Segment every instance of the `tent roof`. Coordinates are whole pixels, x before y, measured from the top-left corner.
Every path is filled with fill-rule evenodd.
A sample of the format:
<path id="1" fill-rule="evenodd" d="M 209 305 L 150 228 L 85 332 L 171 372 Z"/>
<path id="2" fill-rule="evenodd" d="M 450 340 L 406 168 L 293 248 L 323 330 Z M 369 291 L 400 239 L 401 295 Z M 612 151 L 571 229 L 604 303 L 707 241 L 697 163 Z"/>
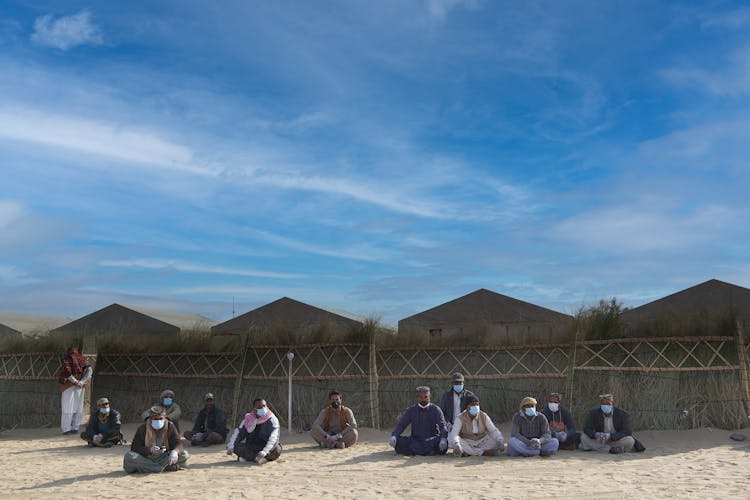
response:
<path id="1" fill-rule="evenodd" d="M 429 324 L 477 322 L 485 322 L 493 324 L 504 323 L 545 323 L 553 321 L 566 321 L 572 319 L 571 316 L 494 292 L 486 289 L 480 289 L 468 294 L 401 320 L 398 322 Z"/>
<path id="2" fill-rule="evenodd" d="M 140 333 L 179 333 L 179 327 L 118 304 L 112 304 L 55 329 L 53 331 L 59 333 L 72 333 L 116 332 L 131 329 Z"/>
<path id="3" fill-rule="evenodd" d="M 320 324 L 331 321 L 336 323 L 353 327 L 362 326 L 362 321 L 357 319 L 352 315 L 345 315 L 314 306 L 287 297 L 283 297 L 279 299 L 212 327 L 211 332 L 215 334 L 222 333 L 244 332 L 252 327 L 282 325 L 297 327 L 315 324 Z"/>
<path id="4" fill-rule="evenodd" d="M 622 319 L 628 322 L 635 322 L 652 320 L 671 315 L 692 316 L 701 311 L 705 311 L 712 315 L 720 315 L 726 313 L 732 308 L 739 319 L 750 319 L 750 289 L 715 279 L 707 281 L 640 306 L 623 312 Z"/>
<path id="5" fill-rule="evenodd" d="M 11 336 L 21 335 L 21 332 L 1 323 L 0 324 L 0 335 L 13 335 Z"/>
<path id="6" fill-rule="evenodd" d="M 44 316 L 27 314 L 4 312 L 0 312 L 0 323 L 24 334 L 42 333 L 51 330 L 71 321 L 72 318 L 66 317 Z"/>
<path id="7" fill-rule="evenodd" d="M 125 307 L 178 327 L 182 330 L 207 330 L 218 322 L 200 314 L 176 311 L 171 311 L 147 308 L 136 306 L 126 305 Z"/>

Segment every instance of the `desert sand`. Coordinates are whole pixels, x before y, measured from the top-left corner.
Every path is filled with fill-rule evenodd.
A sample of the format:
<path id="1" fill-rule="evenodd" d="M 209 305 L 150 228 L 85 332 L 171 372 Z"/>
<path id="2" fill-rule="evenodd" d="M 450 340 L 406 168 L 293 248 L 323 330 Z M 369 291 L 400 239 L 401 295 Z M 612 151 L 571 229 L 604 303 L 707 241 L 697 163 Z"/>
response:
<path id="1" fill-rule="evenodd" d="M 124 474 L 121 460 L 128 446 L 118 446 L 108 449 L 90 449 L 78 436 L 62 436 L 57 428 L 6 430 L 0 434 L 0 498 L 96 497 L 111 498 L 256 498 L 447 498 L 459 495 L 471 498 L 525 498 L 530 496 L 564 498 L 750 498 L 750 441 L 736 442 L 729 439 L 730 431 L 706 429 L 686 431 L 642 431 L 635 434 L 647 447 L 647 452 L 615 455 L 578 451 L 562 451 L 550 458 L 471 457 L 458 459 L 451 455 L 436 457 L 399 457 L 387 446 L 388 432 L 362 428 L 359 445 L 343 450 L 322 450 L 314 446 L 307 434 L 282 434 L 283 454 L 280 460 L 261 466 L 240 463 L 225 454 L 223 447 L 202 448 L 186 446 L 191 455 L 188 470 L 157 474 Z M 122 426 L 127 439 L 133 436 L 136 424 Z M 500 427 L 507 440 L 507 423 Z"/>

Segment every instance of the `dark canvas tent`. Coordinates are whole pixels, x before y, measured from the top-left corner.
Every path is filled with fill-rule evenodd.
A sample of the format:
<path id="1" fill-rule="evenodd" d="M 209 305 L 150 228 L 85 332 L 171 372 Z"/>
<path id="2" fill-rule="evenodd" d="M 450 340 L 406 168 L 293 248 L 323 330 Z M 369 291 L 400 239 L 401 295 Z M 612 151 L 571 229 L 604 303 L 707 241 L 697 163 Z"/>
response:
<path id="1" fill-rule="evenodd" d="M 428 332 L 433 336 L 445 336 L 468 333 L 473 329 L 485 328 L 493 340 L 506 344 L 516 344 L 564 342 L 568 339 L 571 316 L 494 292 L 486 289 L 480 289 L 471 293 L 409 317 L 400 320 L 398 324 L 399 334 L 413 329 Z"/>
<path id="2" fill-rule="evenodd" d="M 106 336 L 159 336 L 159 338 L 177 338 L 181 332 L 178 327 L 118 304 L 112 304 L 57 328 L 50 332 L 63 335 L 69 338 L 100 338 Z"/>
<path id="3" fill-rule="evenodd" d="M 362 326 L 363 322 L 350 315 L 346 316 L 342 313 L 337 313 L 301 302 L 287 297 L 279 299 L 212 327 L 211 331 L 212 335 L 238 335 L 247 333 L 253 330 L 263 330 L 283 328 L 299 334 L 324 326 L 334 331 L 343 332 Z"/>
<path id="4" fill-rule="evenodd" d="M 670 333 L 710 334 L 721 333 L 716 331 L 724 322 L 727 329 L 734 329 L 733 320 L 740 320 L 746 325 L 750 324 L 750 289 L 715 279 L 705 282 L 632 309 L 622 312 L 622 320 L 630 334 L 646 335 L 668 329 Z"/>
<path id="5" fill-rule="evenodd" d="M 3 337 L 11 337 L 20 336 L 21 332 L 12 328 L 1 323 L 0 324 L 0 336 Z"/>

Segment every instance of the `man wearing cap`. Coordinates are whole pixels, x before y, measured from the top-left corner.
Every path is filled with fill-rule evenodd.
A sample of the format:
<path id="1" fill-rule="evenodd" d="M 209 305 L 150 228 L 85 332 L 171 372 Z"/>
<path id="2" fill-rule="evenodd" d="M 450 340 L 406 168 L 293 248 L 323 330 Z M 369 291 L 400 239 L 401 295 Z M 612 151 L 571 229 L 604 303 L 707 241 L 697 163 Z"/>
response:
<path id="1" fill-rule="evenodd" d="M 463 374 L 457 372 L 452 375 L 452 387 L 444 393 L 440 402 L 440 407 L 443 412 L 447 425 L 448 431 L 452 431 L 452 426 L 455 419 L 466 407 L 465 398 L 469 396 L 475 396 L 472 392 L 464 388 L 464 378 Z"/>
<path id="2" fill-rule="evenodd" d="M 154 406 L 161 406 L 165 410 L 167 419 L 169 419 L 175 426 L 179 434 L 180 429 L 179 420 L 182 414 L 180 406 L 174 401 L 175 397 L 174 391 L 167 389 L 160 393 L 160 403 L 158 403 Z M 142 417 L 144 420 L 150 417 L 150 410 L 147 410 L 142 413 Z"/>
<path id="3" fill-rule="evenodd" d="M 522 456 L 550 456 L 558 450 L 559 444 L 558 440 L 552 437 L 547 419 L 543 414 L 536 411 L 537 400 L 532 397 L 524 397 L 521 402 L 519 412 L 515 413 L 512 419 L 511 437 L 508 443 L 508 455 L 513 457 Z"/>
<path id="4" fill-rule="evenodd" d="M 149 416 L 144 423 L 139 426 L 131 444 L 131 450 L 124 455 L 123 467 L 126 473 L 143 472 L 154 472 L 175 471 L 186 468 L 188 457 L 188 453 L 184 449 L 180 435 L 174 424 L 166 418 L 166 410 L 160 406 L 154 406 L 149 409 Z"/>
<path id="5" fill-rule="evenodd" d="M 102 397 L 97 400 L 97 410 L 96 415 L 91 415 L 85 431 L 80 434 L 81 438 L 87 442 L 89 447 L 101 447 L 108 448 L 123 441 L 123 436 L 120 431 L 121 425 L 121 415 L 117 410 L 110 408 L 110 403 L 107 397 Z"/>
<path id="6" fill-rule="evenodd" d="M 629 415 L 626 411 L 614 406 L 614 399 L 612 394 L 603 394 L 599 396 L 601 406 L 591 410 L 587 416 L 584 428 L 584 432 L 581 438 L 582 449 L 586 451 L 598 451 L 616 454 L 632 451 L 635 443 L 630 426 Z"/>
<path id="7" fill-rule="evenodd" d="M 195 446 L 199 445 L 205 447 L 214 444 L 219 444 L 224 443 L 228 432 L 225 413 L 215 405 L 214 396 L 210 391 L 203 396 L 204 404 L 204 408 L 200 410 L 197 417 L 192 431 L 186 431 L 183 436 Z"/>
<path id="8" fill-rule="evenodd" d="M 332 390 L 329 394 L 329 404 L 326 408 L 322 409 L 312 426 L 311 435 L 321 448 L 337 448 L 341 449 L 352 446 L 356 443 L 358 438 L 357 423 L 351 409 L 343 405 L 341 396 L 339 392 Z"/>
<path id="9" fill-rule="evenodd" d="M 408 408 L 395 428 L 389 441 L 389 445 L 395 448 L 396 453 L 407 455 L 424 455 L 445 454 L 447 450 L 447 431 L 445 419 L 442 410 L 436 405 L 430 402 L 430 388 L 425 386 L 416 387 L 416 404 Z M 400 436 L 409 424 L 411 428 L 411 436 Z"/>
<path id="10" fill-rule="evenodd" d="M 495 456 L 504 450 L 504 443 L 503 436 L 486 413 L 480 409 L 479 400 L 475 395 L 465 397 L 466 409 L 457 416 L 455 420 L 448 438 L 449 443 L 453 449 L 454 457 L 469 456 Z"/>
<path id="11" fill-rule="evenodd" d="M 575 424 L 571 411 L 561 404 L 561 395 L 558 393 L 551 393 L 548 397 L 547 405 L 540 412 L 547 418 L 550 428 L 552 437 L 556 438 L 560 444 L 560 449 L 569 450 L 574 450 L 578 447 L 581 437 L 580 433 L 576 431 Z"/>

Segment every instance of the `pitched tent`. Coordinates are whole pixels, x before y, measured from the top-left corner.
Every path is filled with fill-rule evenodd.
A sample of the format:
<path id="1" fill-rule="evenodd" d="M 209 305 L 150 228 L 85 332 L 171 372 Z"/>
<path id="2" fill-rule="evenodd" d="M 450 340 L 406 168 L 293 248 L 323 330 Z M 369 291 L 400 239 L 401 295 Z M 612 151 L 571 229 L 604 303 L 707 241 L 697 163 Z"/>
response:
<path id="1" fill-rule="evenodd" d="M 18 313 L 0 312 L 0 323 L 26 335 L 42 334 L 67 323 L 71 321 L 69 317 L 43 316 Z"/>
<path id="2" fill-rule="evenodd" d="M 187 331 L 209 331 L 217 322 L 205 316 L 199 314 L 184 312 L 145 308 L 138 306 L 126 306 L 138 312 L 178 327 L 183 333 Z"/>
<path id="3" fill-rule="evenodd" d="M 728 333 L 734 329 L 733 320 L 739 320 L 746 325 L 750 325 L 750 289 L 715 279 L 711 279 L 705 282 L 643 305 L 623 312 L 622 319 L 630 336 L 647 336 L 651 334 L 689 334 L 708 335 L 720 333 Z"/>
<path id="4" fill-rule="evenodd" d="M 362 326 L 363 322 L 352 315 L 340 312 L 334 312 L 307 304 L 287 297 L 284 297 L 210 328 L 212 335 L 242 335 L 254 330 L 265 330 L 282 329 L 289 330 L 298 335 L 303 334 L 324 326 L 339 334 Z"/>
<path id="5" fill-rule="evenodd" d="M 112 304 L 99 310 L 52 330 L 51 333 L 64 335 L 68 338 L 100 338 L 106 336 L 145 336 L 172 339 L 179 337 L 180 329 L 176 326 L 118 304 Z"/>
<path id="6" fill-rule="evenodd" d="M 1 323 L 0 324 L 0 337 L 8 338 L 9 337 L 16 337 L 21 336 L 21 332 L 12 328 Z"/>
<path id="7" fill-rule="evenodd" d="M 482 329 L 486 330 L 491 340 L 498 343 L 515 345 L 545 343 L 567 342 L 570 331 L 571 316 L 494 292 L 486 289 L 480 289 L 466 295 L 398 321 L 398 329 L 400 334 L 412 331 L 424 332 L 436 337 L 470 333 L 473 330 Z"/>

